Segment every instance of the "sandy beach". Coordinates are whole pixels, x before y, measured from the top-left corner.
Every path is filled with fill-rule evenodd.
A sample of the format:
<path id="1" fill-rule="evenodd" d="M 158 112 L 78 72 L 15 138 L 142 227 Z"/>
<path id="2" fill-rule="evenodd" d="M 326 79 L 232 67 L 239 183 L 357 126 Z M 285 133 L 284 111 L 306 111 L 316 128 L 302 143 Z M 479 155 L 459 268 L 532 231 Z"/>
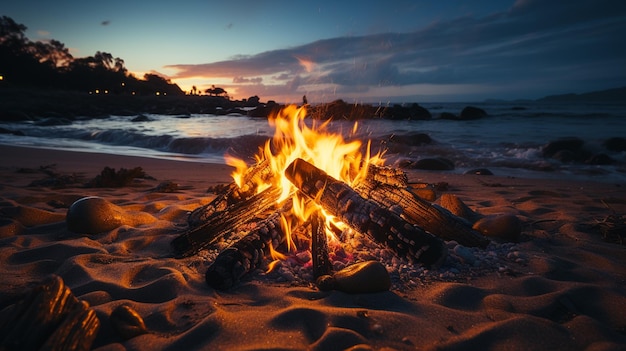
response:
<path id="1" fill-rule="evenodd" d="M 0 302 L 1 310 L 19 301 L 27 292 L 51 275 L 60 276 L 76 297 L 89 303 L 101 323 L 92 347 L 97 350 L 531 350 L 626 350 L 626 246 L 604 239 L 597 222 L 626 215 L 626 184 L 451 174 L 443 172 L 408 171 L 410 183 L 446 184 L 437 194 L 454 194 L 480 215 L 509 214 L 517 216 L 524 225 L 520 241 L 506 246 L 506 255 L 495 257 L 493 270 L 446 266 L 422 279 L 379 293 L 351 294 L 335 291 L 321 291 L 311 284 L 274 278 L 257 271 L 230 291 L 217 291 L 206 285 L 204 276 L 209 263 L 202 254 L 182 259 L 174 259 L 169 243 L 186 229 L 188 213 L 215 198 L 207 189 L 231 182 L 230 167 L 222 165 L 103 154 L 0 146 Z M 98 196 L 120 207 L 135 220 L 99 234 L 81 234 L 68 231 L 65 219 L 70 204 L 85 196 Z M 117 169 L 141 167 L 148 177 L 135 180 L 127 186 L 114 188 L 88 188 L 83 185 L 98 175 L 105 166 Z M 143 319 L 147 332 L 130 338 L 120 335 L 111 319 L 112 312 L 122 305 L 130 306 Z M 158 187 L 167 180 L 177 185 L 166 191 Z M 65 182 L 57 183 L 51 174 Z"/>

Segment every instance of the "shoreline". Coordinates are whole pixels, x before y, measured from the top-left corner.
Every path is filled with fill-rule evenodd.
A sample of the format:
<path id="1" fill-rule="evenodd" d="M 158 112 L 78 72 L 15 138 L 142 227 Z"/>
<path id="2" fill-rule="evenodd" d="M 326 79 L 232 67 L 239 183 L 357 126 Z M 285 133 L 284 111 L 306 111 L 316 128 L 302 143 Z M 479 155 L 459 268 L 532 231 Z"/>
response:
<path id="1" fill-rule="evenodd" d="M 60 276 L 78 299 L 88 302 L 101 323 L 93 348 L 97 350 L 252 349 L 275 348 L 293 350 L 342 350 L 357 346 L 363 350 L 393 349 L 398 350 L 518 349 L 533 350 L 614 350 L 626 346 L 626 246 L 603 241 L 594 223 L 611 214 L 626 214 L 626 186 L 593 182 L 450 174 L 409 170 L 409 183 L 440 184 L 439 194 L 454 194 L 480 215 L 515 214 L 523 224 L 522 237 L 502 254 L 491 246 L 475 257 L 484 260 L 478 268 L 453 259 L 440 270 L 405 278 L 415 282 L 405 288 L 367 294 L 351 294 L 335 291 L 321 291 L 312 285 L 290 280 L 285 265 L 273 273 L 254 272 L 233 289 L 223 292 L 208 287 L 204 277 L 211 255 L 206 252 L 183 259 L 173 259 L 169 242 L 186 228 L 187 213 L 209 202 L 215 195 L 206 192 L 209 187 L 231 182 L 231 168 L 225 165 L 0 145 L 0 235 L 1 311 L 52 274 Z M 82 196 L 99 196 L 144 220 L 126 224 L 98 234 L 71 233 L 64 222 L 68 207 Z M 98 175 L 104 167 L 141 168 L 154 179 L 139 179 L 128 186 L 117 188 L 88 188 L 76 183 L 61 188 L 27 185 L 45 176 L 39 167 L 54 164 L 60 174 L 80 174 L 86 180 Z M 126 338 L 116 331 L 113 311 L 128 305 L 145 321 L 146 333 Z M 180 186 L 172 192 L 153 191 L 163 181 L 173 181 Z M 391 272 L 393 277 L 403 277 L 401 272 Z"/>

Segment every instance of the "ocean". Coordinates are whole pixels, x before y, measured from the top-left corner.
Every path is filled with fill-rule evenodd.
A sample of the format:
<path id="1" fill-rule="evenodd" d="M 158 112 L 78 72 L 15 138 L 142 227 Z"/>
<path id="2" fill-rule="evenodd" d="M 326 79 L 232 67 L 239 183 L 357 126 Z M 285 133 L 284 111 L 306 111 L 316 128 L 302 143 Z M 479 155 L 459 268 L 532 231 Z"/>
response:
<path id="1" fill-rule="evenodd" d="M 588 104 L 554 104 L 535 102 L 484 102 L 480 103 L 421 103 L 434 117 L 430 120 L 403 120 L 367 119 L 358 121 L 356 132 L 353 134 L 354 121 L 333 120 L 328 127 L 329 131 L 343 134 L 346 139 L 370 140 L 374 151 L 385 150 L 386 164 L 391 165 L 428 158 L 442 157 L 454 162 L 454 170 L 444 172 L 462 173 L 479 168 L 486 168 L 496 175 L 519 177 L 570 179 L 618 183 L 626 183 L 626 151 L 609 151 L 604 144 L 609 138 L 626 137 L 626 105 Z M 72 120 L 59 118 L 20 122 L 0 122 L 0 128 L 20 132 L 25 135 L 0 134 L 2 144 L 171 159 L 194 162 L 226 163 L 223 156 L 227 153 L 251 162 L 259 147 L 273 135 L 273 129 L 264 118 L 253 118 L 235 114 L 223 116 L 200 114 L 179 116 L 146 114 L 148 121 L 131 121 L 137 116 L 110 116 L 106 118 L 76 118 Z M 590 155 L 603 154 L 615 161 L 610 164 L 590 164 L 583 161 L 564 162 L 543 156 L 542 150 L 550 141 L 574 136 L 584 141 L 583 149 Z M 477 120 L 461 121 L 436 118 L 443 112 L 458 114 L 466 106 L 474 106 L 485 110 L 489 116 Z M 420 145 L 406 137 L 425 133 L 433 141 Z"/>

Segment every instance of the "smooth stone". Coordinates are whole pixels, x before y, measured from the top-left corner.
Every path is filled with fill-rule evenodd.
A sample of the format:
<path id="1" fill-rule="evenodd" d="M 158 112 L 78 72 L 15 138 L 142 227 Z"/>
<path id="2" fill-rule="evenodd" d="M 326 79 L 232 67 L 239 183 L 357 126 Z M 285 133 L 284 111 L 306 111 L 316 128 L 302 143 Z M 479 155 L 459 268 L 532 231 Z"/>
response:
<path id="1" fill-rule="evenodd" d="M 148 333 L 148 331 L 142 318 L 133 308 L 127 305 L 121 305 L 113 310 L 110 317 L 110 321 L 113 328 L 124 340 L 127 340 L 140 335 Z"/>
<path id="2" fill-rule="evenodd" d="M 124 210 L 120 207 L 100 197 L 86 197 L 78 200 L 69 207 L 66 217 L 67 229 L 73 232 L 80 233 L 95 234 L 112 230 L 124 224 L 123 220 L 125 216 Z"/>
<path id="3" fill-rule="evenodd" d="M 520 239 L 522 228 L 522 224 L 517 216 L 510 214 L 504 214 L 500 215 L 491 215 L 480 219 L 474 223 L 473 228 L 486 236 L 500 239 L 511 242 L 516 242 Z"/>
<path id="4" fill-rule="evenodd" d="M 476 258 L 469 248 L 460 245 L 456 245 L 453 250 L 453 253 L 464 263 L 472 265 L 476 260 Z"/>
<path id="5" fill-rule="evenodd" d="M 82 198 L 73 203 L 69 208 L 66 217 L 66 222 L 68 230 L 77 233 L 95 234 L 109 231 L 124 225 L 129 225 L 134 226 L 142 224 L 151 223 L 158 220 L 146 212 L 130 211 L 126 211 L 120 207 L 102 198 L 93 196 Z"/>
<path id="6" fill-rule="evenodd" d="M 366 261 L 353 264 L 339 271 L 334 274 L 334 287 L 336 290 L 348 293 L 370 293 L 386 291 L 391 287 L 391 279 L 384 265 L 378 261 Z"/>

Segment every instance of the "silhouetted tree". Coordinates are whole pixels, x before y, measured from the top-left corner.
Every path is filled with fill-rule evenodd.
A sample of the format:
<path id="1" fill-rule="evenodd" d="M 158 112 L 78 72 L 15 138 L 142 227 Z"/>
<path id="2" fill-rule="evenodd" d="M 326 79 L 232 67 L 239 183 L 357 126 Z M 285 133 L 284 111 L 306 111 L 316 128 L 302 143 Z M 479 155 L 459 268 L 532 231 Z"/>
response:
<path id="1" fill-rule="evenodd" d="M 227 93 L 224 89 L 219 87 L 215 87 L 215 85 L 212 85 L 211 88 L 205 90 L 205 93 L 209 94 L 211 96 L 226 96 L 227 94 Z"/>
<path id="2" fill-rule="evenodd" d="M 98 89 L 119 93 L 123 91 L 153 94 L 158 91 L 169 94 L 176 95 L 184 94 L 177 85 L 156 75 L 145 75 L 144 80 L 140 80 L 129 74 L 124 65 L 124 60 L 106 52 L 98 51 L 92 56 L 80 58 L 74 58 L 64 44 L 56 40 L 51 40 L 47 42 L 32 42 L 25 36 L 26 26 L 17 23 L 9 17 L 3 15 L 0 19 L 0 72 L 4 79 L 3 86 L 13 86 L 91 91 Z"/>

